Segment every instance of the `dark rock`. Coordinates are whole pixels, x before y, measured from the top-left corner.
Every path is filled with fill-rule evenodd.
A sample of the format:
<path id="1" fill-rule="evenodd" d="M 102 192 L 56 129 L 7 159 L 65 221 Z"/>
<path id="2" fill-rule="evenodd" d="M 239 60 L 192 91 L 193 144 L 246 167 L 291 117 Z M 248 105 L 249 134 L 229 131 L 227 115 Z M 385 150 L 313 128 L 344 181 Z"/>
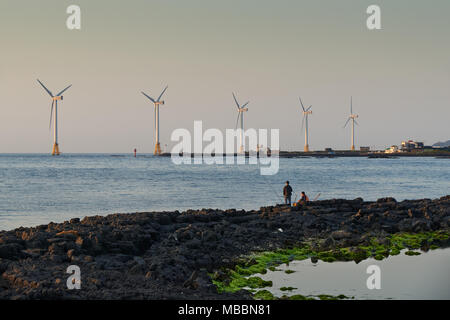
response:
<path id="1" fill-rule="evenodd" d="M 191 275 L 183 284 L 184 287 L 188 287 L 194 289 L 195 289 L 199 286 L 198 285 L 196 281 L 198 275 L 198 271 L 196 270 L 194 270 Z"/>
<path id="2" fill-rule="evenodd" d="M 395 198 L 389 197 L 385 197 L 387 198 L 381 198 L 377 200 L 377 203 L 381 203 L 390 202 L 396 203 L 397 202 Z"/>
<path id="3" fill-rule="evenodd" d="M 334 248 L 336 244 L 336 241 L 331 237 L 329 237 L 325 239 L 325 241 L 321 244 L 321 248 L 322 250 L 326 250 Z"/>
<path id="4" fill-rule="evenodd" d="M 227 279 L 227 274 L 221 268 L 234 268 L 237 263 L 249 267 L 257 261 L 240 259 L 249 253 L 301 246 L 307 239 L 314 251 L 331 250 L 334 257 L 341 259 L 340 247 L 353 247 L 350 254 L 357 262 L 372 254 L 357 247 L 369 244 L 374 237 L 380 243 L 386 243 L 388 235 L 399 231 L 418 232 L 433 230 L 447 230 L 450 226 L 450 196 L 439 199 L 396 202 L 393 198 L 380 199 L 376 202 L 365 202 L 361 199 L 348 200 L 334 199 L 311 202 L 297 209 L 281 206 L 264 207 L 257 211 L 204 209 L 179 212 L 121 214 L 73 219 L 60 224 L 52 223 L 46 225 L 0 232 L 0 299 L 20 298 L 43 299 L 211 299 L 250 299 L 251 293 L 243 291 L 218 294 L 207 273 L 214 273 L 213 278 L 222 281 Z M 65 289 L 66 269 L 69 264 L 80 265 L 83 277 L 83 289 L 70 292 Z M 450 240 L 435 240 L 431 243 L 426 242 L 419 244 L 424 251 L 433 246 L 450 246 Z M 317 261 L 318 257 L 313 255 L 311 262 Z"/>
<path id="5" fill-rule="evenodd" d="M 7 244 L 4 244 L 0 245 L 0 258 L 9 259 L 16 258 L 14 257 L 20 256 L 23 247 L 16 243 L 11 243 Z"/>
<path id="6" fill-rule="evenodd" d="M 159 224 L 164 225 L 168 225 L 172 222 L 170 217 L 164 214 L 161 214 L 161 215 L 158 220 Z"/>
<path id="7" fill-rule="evenodd" d="M 428 225 L 429 224 L 427 221 L 419 220 L 421 219 L 416 219 L 412 221 L 411 227 L 414 232 L 420 232 L 427 231 L 430 229 Z"/>
<path id="8" fill-rule="evenodd" d="M 84 238 L 80 236 L 78 236 L 75 242 L 78 245 L 83 249 L 88 249 L 92 247 L 92 241 L 86 237 Z"/>
<path id="9" fill-rule="evenodd" d="M 140 264 L 136 264 L 129 270 L 129 274 L 134 275 L 142 274 L 144 273 L 144 269 L 143 266 L 139 265 Z"/>
<path id="10" fill-rule="evenodd" d="M 352 233 L 349 232 L 344 230 L 338 230 L 333 232 L 332 232 L 330 236 L 335 240 L 338 240 L 346 238 L 350 238 L 352 237 Z"/>
<path id="11" fill-rule="evenodd" d="M 202 243 L 201 242 L 201 241 L 197 239 L 192 239 L 194 240 L 191 240 L 186 243 L 187 247 L 191 249 L 195 249 L 200 248 Z"/>

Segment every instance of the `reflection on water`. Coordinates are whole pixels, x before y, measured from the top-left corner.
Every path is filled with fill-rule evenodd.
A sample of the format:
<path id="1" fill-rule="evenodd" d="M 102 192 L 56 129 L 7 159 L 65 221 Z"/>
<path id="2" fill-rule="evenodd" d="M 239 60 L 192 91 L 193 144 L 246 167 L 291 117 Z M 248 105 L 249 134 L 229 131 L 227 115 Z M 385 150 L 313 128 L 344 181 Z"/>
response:
<path id="1" fill-rule="evenodd" d="M 438 249 L 416 256 L 408 256 L 403 253 L 396 256 L 391 256 L 381 262 L 371 258 L 357 264 L 353 262 L 337 262 L 329 263 L 320 261 L 314 265 L 310 260 L 296 261 L 276 267 L 281 271 L 269 271 L 264 275 L 256 275 L 265 280 L 273 281 L 273 288 L 265 288 L 278 297 L 285 295 L 291 296 L 295 294 L 310 295 L 328 294 L 336 296 L 340 294 L 359 299 L 450 299 L 450 249 Z M 368 290 L 366 282 L 370 274 L 366 273 L 367 267 L 371 265 L 378 265 L 381 270 L 381 289 Z M 298 289 L 290 291 L 281 291 L 282 287 L 293 287 Z M 289 269 L 296 272 L 288 274 L 284 272 Z"/>

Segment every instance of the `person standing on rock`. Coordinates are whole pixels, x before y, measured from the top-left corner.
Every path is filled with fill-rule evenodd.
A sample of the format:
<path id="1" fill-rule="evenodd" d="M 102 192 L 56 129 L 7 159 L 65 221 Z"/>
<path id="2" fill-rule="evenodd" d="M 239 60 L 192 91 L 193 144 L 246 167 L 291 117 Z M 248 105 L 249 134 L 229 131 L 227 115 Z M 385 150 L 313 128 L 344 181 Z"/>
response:
<path id="1" fill-rule="evenodd" d="M 286 181 L 286 183 L 283 189 L 283 193 L 285 202 L 285 204 L 289 204 L 289 206 L 291 205 L 291 201 L 292 189 L 290 185 L 289 186 L 289 181 Z"/>

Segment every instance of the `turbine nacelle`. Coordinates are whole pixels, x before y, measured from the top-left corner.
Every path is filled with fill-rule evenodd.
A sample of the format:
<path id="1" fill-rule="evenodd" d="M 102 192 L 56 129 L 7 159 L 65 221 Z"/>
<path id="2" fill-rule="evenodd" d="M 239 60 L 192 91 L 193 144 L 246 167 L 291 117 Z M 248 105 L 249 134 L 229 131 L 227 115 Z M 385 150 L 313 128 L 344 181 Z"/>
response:
<path id="1" fill-rule="evenodd" d="M 163 105 L 166 103 L 163 101 L 158 101 L 154 103 L 156 107 L 158 105 Z"/>
<path id="2" fill-rule="evenodd" d="M 52 100 L 54 101 L 63 100 L 63 96 L 56 96 L 52 97 Z"/>

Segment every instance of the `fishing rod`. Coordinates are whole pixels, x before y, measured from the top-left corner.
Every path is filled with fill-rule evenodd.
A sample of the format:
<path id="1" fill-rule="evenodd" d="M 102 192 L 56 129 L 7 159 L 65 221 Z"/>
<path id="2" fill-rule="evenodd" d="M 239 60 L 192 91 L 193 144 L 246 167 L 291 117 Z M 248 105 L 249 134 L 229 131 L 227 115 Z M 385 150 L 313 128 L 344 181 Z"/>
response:
<path id="1" fill-rule="evenodd" d="M 281 202 L 282 203 L 283 203 L 283 199 L 279 194 L 279 193 L 274 190 L 272 185 L 268 178 L 267 179 L 267 183 L 271 189 L 271 190 Z M 260 175 L 258 176 L 262 176 L 266 178 L 264 175 Z M 260 163 L 259 165 L 259 170 L 260 168 Z"/>

